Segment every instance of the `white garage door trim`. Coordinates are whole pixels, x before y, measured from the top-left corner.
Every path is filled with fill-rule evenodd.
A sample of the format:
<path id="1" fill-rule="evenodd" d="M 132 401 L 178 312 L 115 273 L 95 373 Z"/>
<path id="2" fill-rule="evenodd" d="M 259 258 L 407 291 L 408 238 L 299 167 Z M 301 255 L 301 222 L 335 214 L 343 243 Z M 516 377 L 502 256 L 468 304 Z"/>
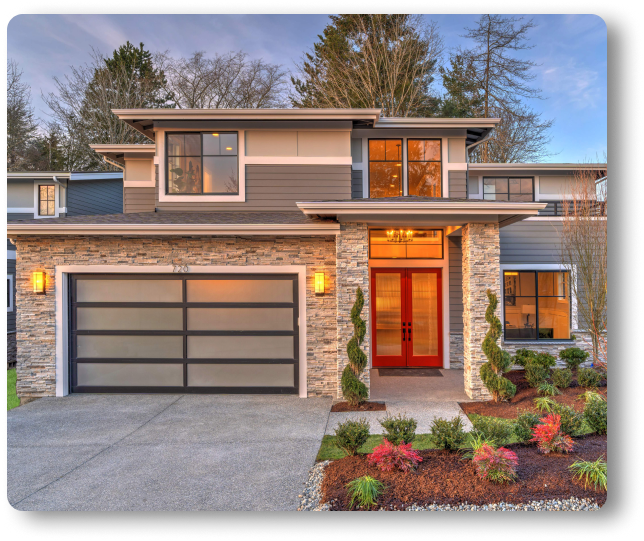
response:
<path id="1" fill-rule="evenodd" d="M 115 274 L 138 273 L 142 274 L 165 273 L 172 273 L 176 267 L 172 265 L 156 266 L 110 265 L 64 265 L 55 267 L 56 353 L 56 396 L 62 397 L 69 394 L 69 354 L 68 350 L 69 336 L 69 306 L 68 275 L 78 273 L 108 273 Z M 263 274 L 280 274 L 289 273 L 298 275 L 298 300 L 300 324 L 299 329 L 299 397 L 307 398 L 306 296 L 306 265 L 286 265 L 280 266 L 258 265 L 248 265 L 246 266 L 188 266 L 188 273 Z"/>

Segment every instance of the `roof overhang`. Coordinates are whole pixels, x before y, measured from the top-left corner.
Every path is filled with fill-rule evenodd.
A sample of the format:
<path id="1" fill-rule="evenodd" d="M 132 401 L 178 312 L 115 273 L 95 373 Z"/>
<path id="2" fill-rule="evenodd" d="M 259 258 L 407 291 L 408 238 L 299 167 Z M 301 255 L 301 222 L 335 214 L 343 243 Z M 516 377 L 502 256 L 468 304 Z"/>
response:
<path id="1" fill-rule="evenodd" d="M 7 238 L 13 238 L 19 235 L 37 235 L 41 236 L 68 235 L 90 235 L 127 236 L 159 236 L 226 235 L 315 236 L 326 236 L 340 234 L 340 225 L 336 223 L 322 224 L 90 224 L 81 224 L 49 223 L 44 219 L 39 224 L 29 223 L 24 224 L 8 222 L 7 227 Z"/>
<path id="2" fill-rule="evenodd" d="M 538 215 L 538 212 L 546 207 L 546 202 L 522 202 L 470 201 L 416 201 L 402 202 L 380 201 L 348 201 L 310 202 L 298 202 L 297 207 L 308 216 L 334 217 L 341 222 L 360 222 L 375 225 L 388 225 L 392 224 L 461 226 L 468 223 L 498 223 L 501 228 L 529 217 Z"/>
<path id="3" fill-rule="evenodd" d="M 607 163 L 509 163 L 470 163 L 468 169 L 470 173 L 480 172 L 484 174 L 491 171 L 504 171 L 508 173 L 517 172 L 515 173 L 538 172 L 566 172 L 570 173 L 582 170 L 589 171 L 595 171 L 605 175 L 607 170 Z"/>
<path id="4" fill-rule="evenodd" d="M 126 158 L 153 158 L 156 151 L 156 144 L 95 144 L 93 145 L 89 145 L 92 150 L 109 159 L 124 166 Z"/>
<path id="5" fill-rule="evenodd" d="M 496 118 L 379 118 L 374 124 L 374 128 L 434 129 L 465 129 L 467 134 L 466 139 L 466 144 L 470 145 L 482 139 L 500 123 L 500 119 Z"/>
<path id="6" fill-rule="evenodd" d="M 7 180 L 52 180 L 54 176 L 59 180 L 70 180 L 70 172 L 46 172 L 30 171 L 28 172 L 7 172 Z"/>

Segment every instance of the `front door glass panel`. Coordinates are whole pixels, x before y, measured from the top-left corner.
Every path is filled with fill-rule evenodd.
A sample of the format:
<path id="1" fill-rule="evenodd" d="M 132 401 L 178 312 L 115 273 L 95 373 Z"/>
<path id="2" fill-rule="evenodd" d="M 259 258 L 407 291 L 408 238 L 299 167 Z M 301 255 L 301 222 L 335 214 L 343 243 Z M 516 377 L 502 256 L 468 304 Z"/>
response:
<path id="1" fill-rule="evenodd" d="M 398 273 L 377 273 L 375 282 L 376 322 L 376 354 L 380 356 L 402 356 L 402 275 Z"/>
<path id="2" fill-rule="evenodd" d="M 438 355 L 438 330 L 437 275 L 433 273 L 417 273 L 411 272 L 412 334 L 413 355 L 426 356 L 433 356 Z"/>

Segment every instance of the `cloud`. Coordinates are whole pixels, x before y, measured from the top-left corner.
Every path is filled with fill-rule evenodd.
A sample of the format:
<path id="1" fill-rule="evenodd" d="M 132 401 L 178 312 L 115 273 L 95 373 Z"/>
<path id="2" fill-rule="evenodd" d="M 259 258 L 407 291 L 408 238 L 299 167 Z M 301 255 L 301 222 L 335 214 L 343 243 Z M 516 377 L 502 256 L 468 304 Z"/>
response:
<path id="1" fill-rule="evenodd" d="M 566 106 L 571 105 L 578 109 L 595 108 L 602 105 L 606 89 L 605 82 L 598 71 L 577 65 L 574 61 L 570 60 L 565 64 L 550 67 L 542 71 L 543 87 L 544 93 L 560 105 Z"/>

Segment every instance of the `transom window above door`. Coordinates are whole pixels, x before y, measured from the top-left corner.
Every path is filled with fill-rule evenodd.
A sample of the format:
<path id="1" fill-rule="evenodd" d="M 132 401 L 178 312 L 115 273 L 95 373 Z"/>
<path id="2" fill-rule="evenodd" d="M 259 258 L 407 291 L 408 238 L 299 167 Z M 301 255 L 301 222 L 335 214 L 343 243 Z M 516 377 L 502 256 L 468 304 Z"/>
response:
<path id="1" fill-rule="evenodd" d="M 534 201 L 534 193 L 533 178 L 520 178 L 497 177 L 493 178 L 484 178 L 483 183 L 484 200 L 525 201 L 529 202 Z"/>
<path id="2" fill-rule="evenodd" d="M 237 195 L 239 191 L 238 152 L 238 133 L 207 132 L 209 133 L 169 133 L 166 140 L 167 178 L 167 193 L 187 195 L 196 194 Z"/>
<path id="3" fill-rule="evenodd" d="M 371 139 L 369 142 L 369 174 L 370 198 L 396 197 L 403 195 L 402 172 L 402 151 L 403 139 Z"/>

